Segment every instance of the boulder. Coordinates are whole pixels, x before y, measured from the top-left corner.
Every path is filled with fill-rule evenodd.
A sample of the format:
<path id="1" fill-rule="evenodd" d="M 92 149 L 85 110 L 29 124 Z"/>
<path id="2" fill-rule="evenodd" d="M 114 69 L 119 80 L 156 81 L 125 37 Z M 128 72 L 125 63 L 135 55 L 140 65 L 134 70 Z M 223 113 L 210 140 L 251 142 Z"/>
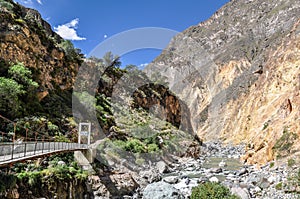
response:
<path id="1" fill-rule="evenodd" d="M 111 181 L 115 188 L 109 190 L 112 195 L 126 195 L 130 194 L 136 190 L 139 186 L 130 173 L 121 173 L 119 174 L 114 174 L 109 176 L 109 180 Z M 116 193 L 113 192 L 115 191 Z"/>
<path id="2" fill-rule="evenodd" d="M 150 184 L 144 189 L 143 194 L 143 199 L 181 199 L 185 198 L 180 194 L 179 190 L 176 189 L 171 185 L 165 182 L 158 182 Z"/>
<path id="3" fill-rule="evenodd" d="M 171 184 L 176 184 L 179 180 L 177 176 L 167 176 L 169 177 L 165 177 L 163 180 L 163 181 L 168 183 Z"/>
<path id="4" fill-rule="evenodd" d="M 247 190 L 248 189 L 244 189 L 240 187 L 232 187 L 231 189 L 231 193 L 238 196 L 242 199 L 249 199 L 250 197 L 249 198 L 249 194 Z"/>
<path id="5" fill-rule="evenodd" d="M 242 168 L 239 172 L 238 175 L 241 176 L 249 172 L 248 171 L 246 168 Z"/>
<path id="6" fill-rule="evenodd" d="M 169 171 L 169 169 L 166 163 L 162 161 L 158 161 L 160 162 L 157 162 L 156 167 L 158 169 L 159 173 L 162 173 L 160 174 L 164 173 L 168 173 Z"/>
<path id="7" fill-rule="evenodd" d="M 208 180 L 211 182 L 215 182 L 218 183 L 219 181 L 220 180 L 216 177 L 212 177 Z"/>
<path id="8" fill-rule="evenodd" d="M 161 180 L 162 179 L 161 175 L 158 170 L 159 169 L 153 168 L 152 169 L 145 171 L 140 171 L 139 176 L 142 178 L 146 179 L 148 182 L 149 183 L 157 182 Z"/>
<path id="9" fill-rule="evenodd" d="M 217 174 L 222 172 L 222 168 L 211 168 L 210 171 L 212 173 L 216 173 Z"/>

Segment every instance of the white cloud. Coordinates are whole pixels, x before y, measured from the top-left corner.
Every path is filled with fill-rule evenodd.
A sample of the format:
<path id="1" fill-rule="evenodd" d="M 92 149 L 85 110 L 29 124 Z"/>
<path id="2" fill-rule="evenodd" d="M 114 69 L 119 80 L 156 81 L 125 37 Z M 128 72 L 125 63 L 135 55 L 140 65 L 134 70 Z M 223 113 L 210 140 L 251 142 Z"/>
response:
<path id="1" fill-rule="evenodd" d="M 142 63 L 144 64 L 140 64 L 138 67 L 139 69 L 143 69 L 150 63 Z"/>
<path id="2" fill-rule="evenodd" d="M 22 3 L 26 5 L 33 5 L 33 1 L 31 0 L 21 0 Z M 42 1 L 43 0 L 36 0 L 37 3 L 41 5 L 43 4 Z"/>
<path id="3" fill-rule="evenodd" d="M 22 3 L 27 4 L 32 4 L 33 3 L 32 0 L 21 0 Z"/>
<path id="4" fill-rule="evenodd" d="M 58 27 L 54 27 L 55 32 L 61 36 L 63 38 L 69 40 L 86 40 L 86 38 L 78 36 L 76 31 L 78 23 L 79 23 L 79 19 L 77 17 L 75 20 L 74 18 L 71 22 L 61 25 L 56 26 Z"/>

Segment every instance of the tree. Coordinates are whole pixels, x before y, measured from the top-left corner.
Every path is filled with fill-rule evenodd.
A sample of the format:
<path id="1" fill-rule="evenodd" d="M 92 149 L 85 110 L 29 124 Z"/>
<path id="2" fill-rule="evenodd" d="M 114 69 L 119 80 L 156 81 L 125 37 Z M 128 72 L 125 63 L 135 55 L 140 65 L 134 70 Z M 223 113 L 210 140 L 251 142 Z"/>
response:
<path id="1" fill-rule="evenodd" d="M 112 51 L 111 53 L 110 51 L 106 53 L 103 58 L 104 65 L 107 67 L 115 67 L 119 68 L 121 65 L 120 57 L 117 55 L 114 56 L 112 53 Z"/>
<path id="2" fill-rule="evenodd" d="M 22 112 L 26 111 L 26 107 L 30 109 L 36 109 L 35 103 L 37 102 L 36 95 L 36 90 L 38 86 L 39 86 L 37 82 L 33 81 L 32 76 L 32 72 L 21 63 L 17 63 L 8 69 L 8 77 L 0 77 L 0 112 L 8 116 L 15 117 L 20 116 Z M 32 110 L 35 111 L 37 110 Z"/>
<path id="3" fill-rule="evenodd" d="M 32 72 L 21 63 L 18 63 L 9 68 L 8 73 L 11 79 L 15 80 L 18 83 L 24 86 L 26 90 L 36 88 L 38 87 L 38 83 L 32 80 Z"/>
<path id="4" fill-rule="evenodd" d="M 64 40 L 57 46 L 63 49 L 66 55 L 66 57 L 70 59 L 71 60 L 81 60 L 84 56 L 81 52 L 81 50 L 77 48 L 74 47 L 73 43 L 69 40 Z"/>
<path id="5" fill-rule="evenodd" d="M 17 83 L 15 80 L 6 78 L 4 77 L 0 77 L 0 111 L 8 115 L 14 115 L 18 114 L 20 107 L 21 101 L 19 100 L 19 96 L 22 94 L 26 93 L 24 89 L 23 91 L 23 86 Z"/>
<path id="6" fill-rule="evenodd" d="M 137 70 L 139 70 L 137 66 L 135 65 L 129 64 L 131 65 L 126 65 L 126 67 L 124 69 L 129 72 L 139 71 Z"/>

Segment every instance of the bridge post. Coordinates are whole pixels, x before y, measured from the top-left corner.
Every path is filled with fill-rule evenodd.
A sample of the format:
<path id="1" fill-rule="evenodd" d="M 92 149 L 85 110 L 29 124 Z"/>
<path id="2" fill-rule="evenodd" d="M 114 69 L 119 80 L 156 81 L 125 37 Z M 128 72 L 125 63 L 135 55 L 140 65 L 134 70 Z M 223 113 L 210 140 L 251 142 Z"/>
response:
<path id="1" fill-rule="evenodd" d="M 27 145 L 26 141 L 25 143 L 24 156 L 25 158 L 26 156 Z"/>
<path id="2" fill-rule="evenodd" d="M 87 136 L 88 140 L 88 143 L 86 144 L 90 145 L 91 128 L 91 123 L 79 123 L 78 138 L 78 142 L 80 145 L 81 141 L 81 136 Z"/>
<path id="3" fill-rule="evenodd" d="M 14 141 L 12 144 L 11 157 L 12 161 L 13 160 L 14 150 Z"/>

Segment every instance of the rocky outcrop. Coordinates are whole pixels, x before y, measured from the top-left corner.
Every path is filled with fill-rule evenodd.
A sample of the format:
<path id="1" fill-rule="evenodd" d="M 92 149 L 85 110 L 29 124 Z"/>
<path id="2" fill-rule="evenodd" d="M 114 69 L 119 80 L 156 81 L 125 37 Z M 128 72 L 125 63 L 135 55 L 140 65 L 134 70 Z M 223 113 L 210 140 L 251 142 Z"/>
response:
<path id="1" fill-rule="evenodd" d="M 60 36 L 53 32 L 49 24 L 41 18 L 41 15 L 35 10 L 24 7 L 11 1 L 7 1 L 7 5 L 13 6 L 6 8 L 3 6 L 0 13 L 1 20 L 0 27 L 0 54 L 1 60 L 7 63 L 12 63 L 21 62 L 33 71 L 34 79 L 40 84 L 39 93 L 40 91 L 39 97 L 41 101 L 50 92 L 56 89 L 65 90 L 71 89 L 80 64 L 81 64 L 79 57 L 69 57 L 63 48 L 59 47 L 59 44 L 64 41 Z M 3 65 L 1 71 L 4 71 Z"/>
<path id="2" fill-rule="evenodd" d="M 92 198 L 93 194 L 89 186 L 86 182 L 82 181 L 61 181 L 60 183 L 54 182 L 50 184 L 52 185 L 39 184 L 41 185 L 36 185 L 33 187 L 22 183 L 16 186 L 18 187 L 7 192 L 4 197 L 10 199 L 19 199 L 24 198 L 28 199 L 41 198 L 56 198 L 63 199 L 74 198 L 79 199 Z"/>
<path id="3" fill-rule="evenodd" d="M 133 105 L 135 109 L 141 107 L 146 110 L 153 113 L 159 118 L 168 122 L 169 122 L 178 128 L 180 127 L 182 130 L 189 131 L 191 130 L 190 117 L 191 117 L 187 107 L 185 103 L 179 100 L 176 95 L 169 91 L 167 87 L 157 84 L 148 84 L 139 88 L 134 92 L 132 96 L 133 96 L 134 104 Z"/>
<path id="4" fill-rule="evenodd" d="M 249 143 L 248 154 L 244 159 L 249 163 L 265 163 L 275 158 L 273 147 L 285 131 L 300 133 L 299 118 L 299 84 L 299 34 L 299 21 L 300 7 L 296 0 L 285 0 L 262 2 L 257 0 L 247 1 L 232 0 L 218 11 L 208 20 L 197 25 L 191 27 L 174 37 L 168 47 L 145 70 L 149 76 L 158 71 L 167 78 L 169 88 L 178 98 L 186 103 L 190 112 L 193 131 L 206 140 L 222 139 L 226 142 L 242 143 L 241 142 Z M 299 148 L 297 143 L 290 150 L 296 152 Z"/>

